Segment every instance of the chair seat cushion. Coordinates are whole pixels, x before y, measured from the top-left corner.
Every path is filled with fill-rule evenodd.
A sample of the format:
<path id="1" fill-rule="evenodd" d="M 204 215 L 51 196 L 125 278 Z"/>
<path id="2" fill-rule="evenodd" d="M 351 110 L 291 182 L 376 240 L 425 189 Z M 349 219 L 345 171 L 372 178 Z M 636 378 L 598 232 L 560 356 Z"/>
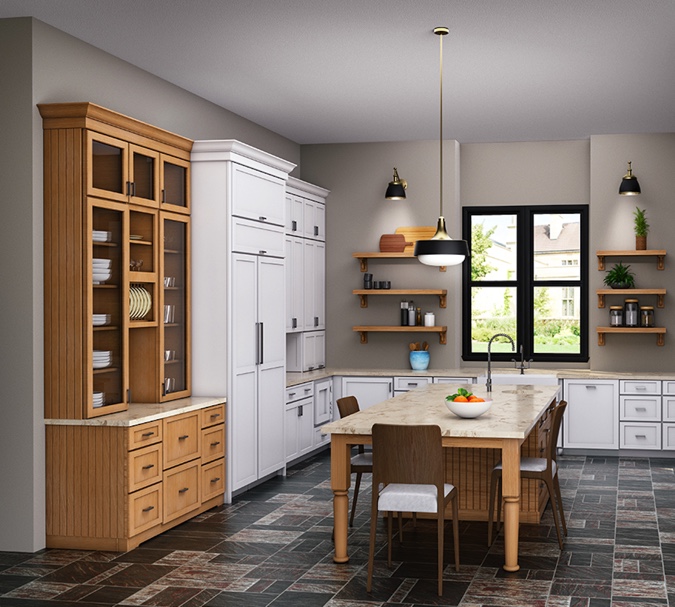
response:
<path id="1" fill-rule="evenodd" d="M 378 502 L 378 511 L 414 512 L 437 513 L 437 491 L 435 485 L 410 484 L 402 484 L 392 483 L 383 488 L 379 495 Z M 446 497 L 455 487 L 451 484 L 444 484 L 444 497 Z"/>
<path id="2" fill-rule="evenodd" d="M 373 463 L 372 452 L 361 453 L 354 455 L 351 459 L 351 466 L 368 466 L 372 467 Z"/>
<path id="3" fill-rule="evenodd" d="M 521 458 L 520 466 L 520 470 L 524 472 L 542 472 L 546 470 L 547 460 L 546 458 Z M 555 461 L 552 461 L 552 476 L 555 476 L 557 469 L 557 465 Z M 500 460 L 494 469 L 497 470 L 502 470 L 502 463 Z"/>

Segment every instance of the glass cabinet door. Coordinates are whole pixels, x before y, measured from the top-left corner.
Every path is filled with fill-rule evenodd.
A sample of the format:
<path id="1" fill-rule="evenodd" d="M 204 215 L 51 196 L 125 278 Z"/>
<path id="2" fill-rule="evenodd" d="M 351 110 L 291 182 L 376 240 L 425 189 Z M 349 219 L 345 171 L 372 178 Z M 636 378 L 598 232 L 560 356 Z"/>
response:
<path id="1" fill-rule="evenodd" d="M 125 294 L 124 249 L 127 215 L 118 204 L 98 201 L 91 205 L 91 230 L 90 239 L 92 252 L 87 281 L 91 288 L 90 325 L 91 339 L 86 363 L 91 370 L 88 393 L 87 418 L 127 409 L 127 359 Z"/>
<path id="2" fill-rule="evenodd" d="M 129 193 L 131 202 L 143 205 L 158 206 L 159 192 L 159 153 L 143 148 L 139 146 L 131 145 L 130 150 L 131 163 L 130 164 L 130 189 Z"/>
<path id="3" fill-rule="evenodd" d="M 123 202 L 128 201 L 128 143 L 97 133 L 87 132 L 87 194 Z"/>
<path id="4" fill-rule="evenodd" d="M 179 215 L 163 214 L 161 218 L 163 245 L 162 270 L 160 281 L 162 293 L 162 314 L 160 335 L 162 367 L 162 401 L 190 395 L 189 324 L 190 319 L 189 298 L 189 234 L 188 219 Z"/>
<path id="5" fill-rule="evenodd" d="M 190 173 L 189 162 L 170 156 L 162 155 L 160 176 L 161 186 L 161 208 L 165 210 L 181 213 L 189 213 L 190 204 L 189 193 Z"/>

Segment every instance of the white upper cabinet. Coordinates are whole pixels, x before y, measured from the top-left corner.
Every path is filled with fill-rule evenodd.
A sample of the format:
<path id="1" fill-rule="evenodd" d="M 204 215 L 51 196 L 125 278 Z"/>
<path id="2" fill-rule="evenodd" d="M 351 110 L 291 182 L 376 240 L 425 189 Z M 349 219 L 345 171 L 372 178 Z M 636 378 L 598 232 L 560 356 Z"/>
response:
<path id="1" fill-rule="evenodd" d="M 303 220 L 304 206 L 304 202 L 303 198 L 287 193 L 286 196 L 286 234 L 300 237 L 304 236 L 304 224 Z"/>
<path id="2" fill-rule="evenodd" d="M 280 226 L 285 226 L 284 215 L 284 209 L 283 190 L 279 188 L 279 179 L 271 175 L 236 164 L 233 167 L 233 215 Z"/>

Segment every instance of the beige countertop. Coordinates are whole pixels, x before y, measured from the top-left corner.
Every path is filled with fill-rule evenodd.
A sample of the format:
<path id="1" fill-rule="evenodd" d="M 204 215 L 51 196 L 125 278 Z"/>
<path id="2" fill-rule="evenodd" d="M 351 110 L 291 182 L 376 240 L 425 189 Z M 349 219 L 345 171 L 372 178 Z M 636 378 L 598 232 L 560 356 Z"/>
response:
<path id="1" fill-rule="evenodd" d="M 547 407 L 558 397 L 560 386 L 532 385 L 517 386 L 509 385 L 494 386 L 492 393 L 493 403 L 491 408 L 479 418 L 465 419 L 457 417 L 446 406 L 447 385 L 433 384 L 405 393 L 322 427 L 321 432 L 328 434 L 349 434 L 370 435 L 374 423 L 407 424 L 439 424 L 443 436 L 471 438 L 506 438 L 525 439 Z M 485 390 L 475 390 L 478 396 L 486 397 Z"/>
<path id="2" fill-rule="evenodd" d="M 176 415 L 193 411 L 224 403 L 227 401 L 224 397 L 198 397 L 194 396 L 162 403 L 132 403 L 127 411 L 120 412 L 89 419 L 45 419 L 45 425 L 111 426 L 130 427 Z"/>

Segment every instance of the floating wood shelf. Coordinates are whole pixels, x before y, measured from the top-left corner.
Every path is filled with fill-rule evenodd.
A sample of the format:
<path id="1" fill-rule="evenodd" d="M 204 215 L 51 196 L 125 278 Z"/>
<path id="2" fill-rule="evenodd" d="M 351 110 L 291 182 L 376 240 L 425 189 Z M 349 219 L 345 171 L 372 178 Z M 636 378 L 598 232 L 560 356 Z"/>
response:
<path id="1" fill-rule="evenodd" d="M 439 296 L 440 308 L 447 308 L 447 290 L 443 289 L 355 289 L 352 294 L 360 296 L 360 304 L 361 308 L 368 308 L 368 295 L 391 295 L 395 296 L 408 295 L 435 295 Z"/>
<path id="2" fill-rule="evenodd" d="M 353 257 L 359 260 L 361 272 L 368 272 L 368 259 L 416 259 L 412 251 L 409 252 L 395 253 L 386 252 L 388 253 L 378 252 L 357 252 L 352 254 Z M 440 266 L 438 271 L 445 272 L 446 270 L 446 266 Z"/>
<path id="3" fill-rule="evenodd" d="M 597 327 L 598 339 L 598 346 L 605 346 L 605 334 L 611 333 L 636 334 L 657 334 L 657 346 L 664 346 L 664 337 L 667 329 L 663 327 Z"/>
<path id="4" fill-rule="evenodd" d="M 657 289 L 603 289 L 597 290 L 598 300 L 598 308 L 605 308 L 605 296 L 608 295 L 657 295 L 657 308 L 664 308 L 664 297 L 666 294 L 666 289 L 662 288 Z"/>
<path id="5" fill-rule="evenodd" d="M 598 258 L 598 270 L 605 270 L 605 257 L 642 257 L 644 256 L 657 258 L 657 270 L 664 270 L 664 261 L 666 254 L 666 250 L 604 250 L 602 251 L 597 251 L 596 254 Z"/>
<path id="6" fill-rule="evenodd" d="M 360 333 L 360 343 L 364 344 L 368 343 L 368 332 L 385 332 L 408 333 L 439 333 L 439 343 L 443 345 L 447 344 L 447 326 L 435 326 L 431 327 L 423 326 L 390 326 L 372 325 L 370 326 L 354 326 L 352 330 Z"/>

